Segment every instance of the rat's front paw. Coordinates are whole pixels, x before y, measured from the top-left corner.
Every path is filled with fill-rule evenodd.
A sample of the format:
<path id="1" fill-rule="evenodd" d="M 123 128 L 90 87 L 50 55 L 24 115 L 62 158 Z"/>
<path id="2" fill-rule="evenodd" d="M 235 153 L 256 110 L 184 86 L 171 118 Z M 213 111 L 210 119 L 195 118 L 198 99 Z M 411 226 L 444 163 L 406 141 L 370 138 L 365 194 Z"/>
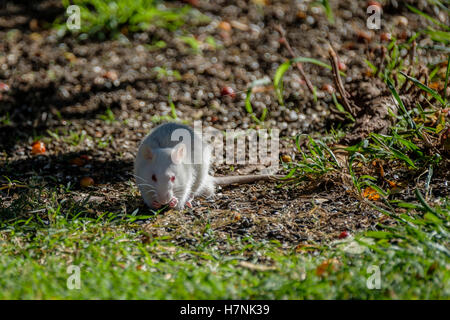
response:
<path id="1" fill-rule="evenodd" d="M 152 207 L 156 209 L 157 209 L 161 208 L 161 204 L 159 202 L 155 201 L 152 202 Z"/>
<path id="2" fill-rule="evenodd" d="M 178 204 L 178 200 L 174 197 L 174 199 L 173 197 L 169 203 L 169 207 L 173 208 Z"/>

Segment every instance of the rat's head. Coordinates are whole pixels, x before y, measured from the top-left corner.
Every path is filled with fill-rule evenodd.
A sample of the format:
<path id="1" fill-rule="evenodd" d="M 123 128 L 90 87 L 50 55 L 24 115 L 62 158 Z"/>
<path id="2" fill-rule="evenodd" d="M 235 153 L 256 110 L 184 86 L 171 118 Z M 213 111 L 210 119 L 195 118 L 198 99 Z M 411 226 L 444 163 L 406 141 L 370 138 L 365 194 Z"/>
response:
<path id="1" fill-rule="evenodd" d="M 164 148 L 152 149 L 148 146 L 144 145 L 142 150 L 146 163 L 145 169 L 141 174 L 141 178 L 143 178 L 148 187 L 148 191 L 151 195 L 152 199 L 162 205 L 169 203 L 174 197 L 174 193 L 181 177 L 180 171 L 182 171 L 181 165 L 186 155 L 186 146 L 180 143 L 173 148 Z"/>

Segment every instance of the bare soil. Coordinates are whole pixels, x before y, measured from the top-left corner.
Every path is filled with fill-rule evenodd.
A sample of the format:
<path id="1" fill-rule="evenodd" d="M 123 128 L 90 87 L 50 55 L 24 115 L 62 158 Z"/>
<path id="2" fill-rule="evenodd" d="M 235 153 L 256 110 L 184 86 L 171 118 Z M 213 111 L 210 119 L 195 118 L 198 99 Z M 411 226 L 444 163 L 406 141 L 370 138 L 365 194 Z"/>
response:
<path id="1" fill-rule="evenodd" d="M 253 128 L 255 124 L 245 109 L 245 93 L 250 83 L 265 76 L 272 79 L 276 70 L 289 56 L 274 26 L 281 24 L 287 33 L 287 38 L 297 55 L 328 61 L 327 44 L 331 42 L 343 63 L 347 66 L 345 82 L 350 83 L 363 78 L 367 71 L 364 59 L 376 59 L 374 48 L 380 44 L 379 33 L 388 31 L 404 40 L 425 23 L 405 8 L 396 8 L 391 4 L 384 6 L 381 31 L 371 31 L 366 28 L 366 1 L 332 1 L 336 24 L 330 25 L 323 11 L 309 8 L 296 1 L 275 1 L 268 5 L 257 5 L 250 1 L 199 1 L 198 10 L 209 17 L 212 22 L 198 26 L 187 25 L 174 33 L 160 28 L 129 35 L 129 41 L 111 40 L 101 42 L 69 36 L 59 38 L 57 32 L 45 25 L 64 12 L 58 1 L 7 1 L 0 11 L 0 80 L 11 88 L 0 95 L 0 117 L 8 115 L 10 123 L 0 124 L 0 180 L 6 184 L 4 176 L 22 183 L 47 188 L 72 184 L 72 193 L 59 193 L 58 197 L 69 199 L 65 205 L 88 198 L 84 204 L 92 216 L 119 210 L 130 214 L 137 209 L 141 215 L 152 214 L 145 206 L 135 188 L 132 175 L 134 159 L 139 141 L 156 125 L 155 116 L 170 116 L 169 94 L 176 107 L 177 117 L 186 122 L 201 120 L 204 127 L 211 126 L 220 130 Z M 259 240 L 276 240 L 288 244 L 336 239 L 342 231 L 354 232 L 373 228 L 387 219 L 362 201 L 349 187 L 340 176 L 326 177 L 316 184 L 288 185 L 279 186 L 268 182 L 219 189 L 214 199 L 198 199 L 193 208 L 183 212 L 167 211 L 141 224 L 153 236 L 169 236 L 180 242 L 195 242 L 208 225 L 219 233 L 221 239 L 250 236 Z M 330 118 L 331 95 L 319 90 L 317 104 L 293 67 L 284 77 L 286 106 L 280 107 L 273 90 L 269 89 L 253 94 L 252 103 L 258 117 L 266 105 L 269 111 L 266 126 L 281 128 L 282 141 L 281 152 L 295 159 L 296 154 L 292 137 L 302 133 L 316 135 L 324 134 L 337 123 Z M 331 71 L 309 64 L 303 64 L 304 71 L 316 87 L 332 83 Z M 178 37 L 190 33 L 204 44 L 208 36 L 214 37 L 217 48 L 205 44 L 201 53 L 196 53 Z M 406 182 L 402 195 L 412 197 L 408 184 L 424 183 L 419 171 L 412 177 L 406 173 L 389 171 L 385 174 Z M 448 193 L 448 162 L 434 179 L 433 194 Z M 0 206 L 7 208 L 25 189 L 16 188 L 0 190 Z M 250 173 L 258 168 L 237 165 L 232 173 L 228 165 L 214 166 L 217 175 Z M 37 138 L 46 142 L 46 154 L 37 156 L 31 154 L 31 144 Z M 154 67 L 177 71 L 181 76 L 160 77 Z M 80 178 L 91 176 L 96 184 L 88 189 L 80 187 Z M 146 46 L 157 40 L 166 41 L 167 48 L 151 50 Z M 234 98 L 220 94 L 225 86 L 231 86 L 237 94 Z M 106 121 L 101 118 L 109 107 L 116 121 Z M 217 26 L 222 21 L 230 22 L 232 30 L 228 33 Z M 73 159 L 85 155 L 85 164 L 74 164 Z M 374 39 L 369 42 L 361 38 L 361 32 L 371 35 Z M 82 133 L 87 137 L 78 144 L 75 135 Z M 431 50 L 421 58 L 431 60 L 434 54 Z M 406 16 L 407 24 L 399 23 L 398 16 Z M 24 206 L 23 215 L 34 208 Z M 376 166 L 367 169 L 376 173 Z"/>

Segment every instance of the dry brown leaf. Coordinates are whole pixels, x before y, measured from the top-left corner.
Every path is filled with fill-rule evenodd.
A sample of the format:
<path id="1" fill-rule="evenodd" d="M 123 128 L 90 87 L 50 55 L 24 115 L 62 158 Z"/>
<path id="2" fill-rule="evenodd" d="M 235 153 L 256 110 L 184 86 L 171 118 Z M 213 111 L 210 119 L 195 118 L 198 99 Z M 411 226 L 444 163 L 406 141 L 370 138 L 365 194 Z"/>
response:
<path id="1" fill-rule="evenodd" d="M 321 263 L 316 269 L 316 275 L 321 276 L 325 276 L 329 274 L 330 272 L 337 271 L 338 267 L 339 269 L 340 261 L 334 258 L 331 259 L 328 259 Z"/>
<path id="2" fill-rule="evenodd" d="M 380 195 L 378 194 L 376 190 L 370 187 L 368 187 L 364 189 L 363 193 L 363 197 L 368 199 L 371 200 L 376 201 L 380 199 Z"/>

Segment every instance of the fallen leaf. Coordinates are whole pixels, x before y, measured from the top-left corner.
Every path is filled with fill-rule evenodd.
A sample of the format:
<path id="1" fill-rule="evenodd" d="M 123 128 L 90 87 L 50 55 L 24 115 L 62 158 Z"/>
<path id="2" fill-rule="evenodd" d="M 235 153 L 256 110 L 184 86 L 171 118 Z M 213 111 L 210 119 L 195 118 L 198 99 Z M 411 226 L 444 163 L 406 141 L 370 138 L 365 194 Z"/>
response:
<path id="1" fill-rule="evenodd" d="M 121 33 L 122 34 L 126 36 L 128 35 L 128 28 L 127 26 L 123 26 L 120 31 Z"/>
<path id="2" fill-rule="evenodd" d="M 378 169 L 380 170 L 378 170 L 381 177 L 384 177 L 385 175 L 384 169 L 381 163 L 382 162 L 377 162 L 378 166 Z"/>
<path id="3" fill-rule="evenodd" d="M 376 201 L 380 199 L 380 195 L 378 194 L 376 190 L 371 187 L 368 187 L 364 189 L 363 193 L 363 197 L 364 197 L 370 200 Z"/>
<path id="4" fill-rule="evenodd" d="M 368 68 L 367 70 L 366 68 L 365 75 L 368 77 L 373 77 L 374 75 L 374 73 L 372 69 Z"/>
<path id="5" fill-rule="evenodd" d="M 283 155 L 282 154 L 281 159 L 284 163 L 288 163 L 292 162 L 292 158 L 288 155 Z"/>
<path id="6" fill-rule="evenodd" d="M 84 165 L 85 163 L 85 162 L 81 157 L 77 157 L 77 158 L 72 159 L 68 162 L 72 165 L 80 167 Z"/>
<path id="7" fill-rule="evenodd" d="M 72 53 L 70 52 L 64 52 L 64 57 L 71 63 L 75 63 L 77 60 L 76 56 Z"/>
<path id="8" fill-rule="evenodd" d="M 39 29 L 39 23 L 37 19 L 31 19 L 29 23 L 29 26 L 32 31 L 35 31 Z"/>
<path id="9" fill-rule="evenodd" d="M 438 269 L 439 266 L 437 262 L 433 262 L 430 266 L 427 271 L 427 275 L 429 276 L 435 273 L 436 269 Z"/>
<path id="10" fill-rule="evenodd" d="M 229 25 L 231 24 L 225 21 L 221 21 L 218 25 L 218 29 L 219 28 L 227 32 L 231 31 L 232 29 L 231 25 Z"/>
<path id="11" fill-rule="evenodd" d="M 39 141 L 34 141 L 32 145 L 32 149 L 31 153 L 34 155 L 36 155 L 45 154 L 46 150 L 45 144 L 43 142 Z"/>
<path id="12" fill-rule="evenodd" d="M 322 262 L 316 269 L 316 275 L 321 276 L 325 276 L 332 272 L 337 270 L 340 264 L 339 260 L 332 258 L 333 259 L 328 259 Z"/>
<path id="13" fill-rule="evenodd" d="M 42 40 L 42 36 L 38 33 L 34 32 L 30 34 L 30 39 L 34 41 L 38 41 Z"/>
<path id="14" fill-rule="evenodd" d="M 389 180 L 386 180 L 390 186 L 392 188 L 393 188 L 397 187 L 397 183 Z"/>
<path id="15" fill-rule="evenodd" d="M 359 40 L 365 40 L 369 42 L 372 40 L 372 35 L 370 33 L 362 31 L 363 30 L 360 30 L 356 32 L 357 36 Z"/>
<path id="16" fill-rule="evenodd" d="M 444 85 L 442 83 L 438 82 L 432 82 L 428 84 L 429 88 L 434 89 L 432 90 L 438 91 L 442 90 L 444 87 Z"/>
<path id="17" fill-rule="evenodd" d="M 300 10 L 299 10 L 296 15 L 297 15 L 298 18 L 302 19 L 306 19 L 307 15 L 304 11 Z"/>
<path id="18" fill-rule="evenodd" d="M 450 126 L 441 136 L 441 144 L 445 151 L 450 151 Z"/>
<path id="19" fill-rule="evenodd" d="M 84 188 L 90 187 L 90 186 L 94 185 L 94 180 L 90 177 L 83 177 L 80 182 L 80 186 Z"/>
<path id="20" fill-rule="evenodd" d="M 268 0 L 252 0 L 253 3 L 257 5 L 264 6 L 269 5 L 270 3 L 270 1 Z"/>
<path id="21" fill-rule="evenodd" d="M 114 81 L 118 79 L 118 73 L 112 70 L 111 71 L 107 71 L 103 76 L 103 77 L 108 79 L 112 81 Z"/>

